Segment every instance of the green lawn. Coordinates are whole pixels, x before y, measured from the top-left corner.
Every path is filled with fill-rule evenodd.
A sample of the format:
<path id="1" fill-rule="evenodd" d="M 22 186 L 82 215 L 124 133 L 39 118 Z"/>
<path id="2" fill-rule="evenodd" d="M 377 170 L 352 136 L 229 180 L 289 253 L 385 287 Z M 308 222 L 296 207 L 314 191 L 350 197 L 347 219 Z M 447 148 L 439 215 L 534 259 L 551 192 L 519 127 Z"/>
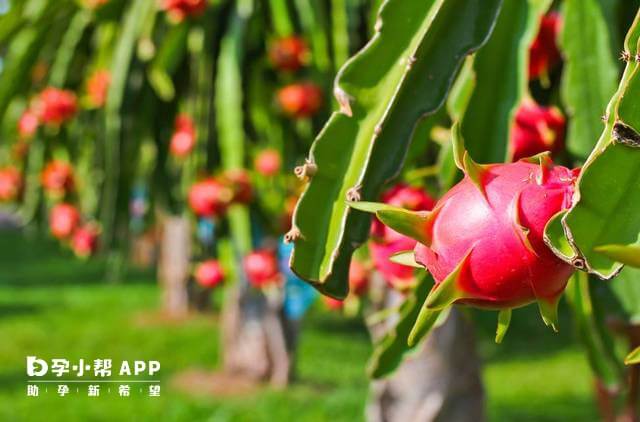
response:
<path id="1" fill-rule="evenodd" d="M 95 261 L 86 263 L 75 260 L 46 240 L 28 240 L 16 233 L 0 232 L 0 420 L 94 421 L 147 420 L 176 421 L 344 421 L 362 420 L 367 391 L 364 368 L 371 347 L 361 322 L 316 310 L 306 320 L 301 340 L 297 381 L 285 391 L 275 391 L 265 388 L 247 395 L 230 397 L 190 396 L 173 389 L 169 381 L 174 375 L 192 368 L 214 370 L 218 359 L 218 331 L 214 315 L 204 313 L 181 324 L 141 322 L 142 316 L 153 314 L 159 303 L 158 290 L 150 274 L 133 274 L 121 285 L 107 285 L 99 281 L 105 265 Z M 563 315 L 560 334 L 554 334 L 543 325 L 534 307 L 515 312 L 511 329 L 501 346 L 492 343 L 495 315 L 475 312 L 471 315 L 477 319 L 481 353 L 485 362 L 485 380 L 490 421 L 580 421 L 597 420 L 591 396 L 591 379 L 585 360 L 573 338 L 570 321 Z M 115 363 L 125 359 L 153 359 L 161 361 L 162 395 L 158 398 L 136 396 L 121 398 L 111 394 L 92 399 L 83 394 L 61 398 L 51 391 L 36 398 L 26 396 L 25 356 L 30 354 L 47 358 L 62 357 L 70 359 L 113 358 Z"/>

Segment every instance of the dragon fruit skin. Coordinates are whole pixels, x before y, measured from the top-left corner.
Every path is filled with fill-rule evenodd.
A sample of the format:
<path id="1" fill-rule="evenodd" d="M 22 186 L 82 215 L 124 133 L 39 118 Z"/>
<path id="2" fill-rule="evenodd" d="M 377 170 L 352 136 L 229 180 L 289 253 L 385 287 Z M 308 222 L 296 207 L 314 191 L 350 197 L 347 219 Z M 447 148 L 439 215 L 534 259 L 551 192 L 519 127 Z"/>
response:
<path id="1" fill-rule="evenodd" d="M 437 203 L 430 222 L 426 225 L 431 243 L 427 245 L 418 243 L 415 249 L 415 259 L 432 274 L 436 282 L 430 302 L 432 307 L 455 302 L 491 309 L 504 309 L 522 306 L 537 300 L 552 305 L 556 303 L 573 271 L 573 267 L 563 262 L 544 244 L 543 235 L 546 224 L 556 213 L 571 206 L 577 173 L 566 168 L 555 166 L 548 160 L 538 165 L 523 161 L 509 164 L 497 164 L 484 166 L 475 181 L 467 175 Z M 438 298 L 438 290 L 446 297 Z M 449 284 L 445 290 L 443 284 Z"/>

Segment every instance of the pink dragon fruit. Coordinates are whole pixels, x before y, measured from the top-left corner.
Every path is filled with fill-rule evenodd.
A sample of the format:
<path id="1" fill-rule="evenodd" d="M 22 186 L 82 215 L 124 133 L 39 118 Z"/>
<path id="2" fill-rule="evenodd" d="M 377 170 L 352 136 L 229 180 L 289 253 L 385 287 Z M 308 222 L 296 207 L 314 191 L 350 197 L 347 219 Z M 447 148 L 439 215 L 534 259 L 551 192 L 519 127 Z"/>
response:
<path id="1" fill-rule="evenodd" d="M 404 290 L 412 285 L 414 281 L 414 270 L 410 267 L 392 262 L 389 258 L 396 253 L 414 248 L 416 241 L 409 237 L 405 236 L 386 226 L 377 219 L 374 219 L 371 229 L 371 240 L 368 245 L 375 268 L 382 274 L 389 285 L 400 290 Z M 419 188 L 413 187 L 403 184 L 397 184 L 382 195 L 383 202 L 390 205 L 415 211 L 427 211 L 432 209 L 435 202 L 429 195 Z"/>
<path id="2" fill-rule="evenodd" d="M 357 296 L 363 296 L 367 291 L 369 287 L 369 271 L 365 264 L 360 261 L 354 258 L 351 262 L 349 272 L 349 284 L 350 292 Z"/>
<path id="3" fill-rule="evenodd" d="M 179 158 L 183 158 L 189 155 L 195 146 L 196 142 L 196 132 L 195 125 L 192 119 L 189 115 L 183 113 L 178 115 L 175 120 L 175 124 L 174 125 L 175 129 L 170 141 L 170 152 L 172 156 Z"/>
<path id="4" fill-rule="evenodd" d="M 532 100 L 525 100 L 517 110 L 511 140 L 511 153 L 512 161 L 516 161 L 523 158 L 528 157 L 547 151 L 555 153 L 562 149 L 564 145 L 565 123 L 564 117 L 556 107 L 544 107 L 537 104 Z"/>
<path id="5" fill-rule="evenodd" d="M 431 212 L 412 212 L 382 204 L 355 202 L 352 207 L 366 211 L 374 211 L 381 221 L 417 241 L 412 256 L 413 264 L 424 266 L 432 275 L 436 283 L 426 301 L 427 309 L 438 310 L 455 303 L 496 310 L 510 313 L 510 309 L 538 301 L 544 322 L 555 327 L 557 315 L 557 303 L 574 268 L 560 260 L 545 244 L 543 238 L 545 226 L 552 217 L 572 204 L 577 171 L 554 165 L 548 155 L 544 154 L 514 163 L 481 165 L 474 162 L 467 153 L 456 147 L 456 164 L 465 171 L 465 178 L 440 199 Z"/>
<path id="6" fill-rule="evenodd" d="M 549 70 L 560 62 L 561 56 L 557 43 L 557 38 L 560 31 L 561 23 L 560 15 L 556 12 L 551 12 L 541 18 L 540 23 L 539 32 L 530 47 L 529 54 L 529 77 L 532 81 L 548 74 Z"/>
<path id="7" fill-rule="evenodd" d="M 197 265 L 194 275 L 197 283 L 203 287 L 208 288 L 212 288 L 221 284 L 224 280 L 224 272 L 220 263 L 214 259 L 209 259 Z"/>
<path id="8" fill-rule="evenodd" d="M 86 258 L 94 254 L 98 248 L 98 240 L 100 233 L 100 226 L 95 222 L 90 222 L 81 226 L 74 231 L 71 241 L 71 247 L 77 257 L 82 258 Z"/>
<path id="9" fill-rule="evenodd" d="M 231 202 L 233 198 L 233 191 L 222 183 L 216 179 L 211 177 L 197 182 L 192 185 L 188 194 L 188 201 L 191 208 L 196 215 L 203 217 L 219 217 L 224 213 Z"/>
<path id="10" fill-rule="evenodd" d="M 69 238 L 74 232 L 80 221 L 80 214 L 77 208 L 73 205 L 66 203 L 61 203 L 54 206 L 51 210 L 49 216 L 49 223 L 51 232 L 54 237 L 61 240 Z"/>
<path id="11" fill-rule="evenodd" d="M 257 289 L 279 284 L 282 279 L 282 275 L 279 271 L 277 257 L 271 250 L 261 249 L 252 252 L 243 258 L 243 266 L 246 276 L 250 284 Z"/>

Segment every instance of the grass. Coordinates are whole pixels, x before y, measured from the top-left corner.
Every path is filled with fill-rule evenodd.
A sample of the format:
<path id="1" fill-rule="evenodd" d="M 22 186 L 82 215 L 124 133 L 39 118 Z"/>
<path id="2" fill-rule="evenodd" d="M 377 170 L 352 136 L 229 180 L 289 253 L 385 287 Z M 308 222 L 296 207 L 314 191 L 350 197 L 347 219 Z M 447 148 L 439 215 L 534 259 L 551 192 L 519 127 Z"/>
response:
<path id="1" fill-rule="evenodd" d="M 298 381 L 282 392 L 267 388 L 242 396 L 229 397 L 191 396 L 172 389 L 169 380 L 175 375 L 193 368 L 213 370 L 218 360 L 218 331 L 215 319 L 211 314 L 201 314 L 181 324 L 140 323 L 140 317 L 158 310 L 159 292 L 150 274 L 131 274 L 123 284 L 109 285 L 100 282 L 105 264 L 99 261 L 83 262 L 75 260 L 46 240 L 27 240 L 18 233 L 0 232 L 0 420 L 97 421 L 131 420 L 190 421 L 353 421 L 362 420 L 368 385 L 363 370 L 371 348 L 362 323 L 314 309 L 305 321 L 298 360 Z M 485 364 L 484 374 L 489 419 L 493 421 L 582 421 L 597 420 L 591 392 L 591 378 L 584 356 L 573 339 L 570 321 L 563 314 L 560 334 L 554 334 L 543 325 L 535 309 L 530 307 L 514 313 L 512 327 L 501 346 L 492 342 L 495 319 L 493 313 L 469 313 L 478 324 L 479 349 Z M 130 398 L 121 398 L 114 394 L 91 399 L 82 393 L 61 398 L 51 390 L 37 398 L 26 396 L 25 355 L 35 355 L 45 358 L 63 357 L 71 360 L 109 358 L 115 360 L 152 359 L 161 361 L 162 394 L 158 399 L 132 393 Z"/>

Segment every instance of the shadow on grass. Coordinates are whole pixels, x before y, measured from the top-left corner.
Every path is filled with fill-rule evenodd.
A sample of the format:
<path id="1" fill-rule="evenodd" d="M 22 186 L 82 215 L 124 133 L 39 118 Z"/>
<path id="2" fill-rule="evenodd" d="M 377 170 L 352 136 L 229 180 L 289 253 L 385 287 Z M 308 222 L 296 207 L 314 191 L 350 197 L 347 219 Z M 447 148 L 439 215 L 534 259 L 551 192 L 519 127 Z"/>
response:
<path id="1" fill-rule="evenodd" d="M 107 266 L 106 260 L 101 257 L 85 260 L 75 258 L 70 250 L 61 246 L 53 239 L 46 237 L 28 234 L 18 230 L 1 230 L 0 235 L 0 266 L 3 270 L 0 274 L 0 286 L 21 287 L 52 287 L 75 284 L 100 284 L 104 283 Z M 152 271 L 129 269 L 124 280 L 128 283 L 146 283 L 153 282 Z"/>
<path id="2" fill-rule="evenodd" d="M 489 411 L 489 419 L 493 422 L 513 421 L 524 422 L 556 422 L 560 420 L 567 421 L 579 421 L 583 422 L 596 421 L 600 420 L 596 415 L 598 414 L 593 401 L 589 398 L 573 395 L 564 395 L 551 398 L 547 397 L 542 401 L 537 401 L 533 398 L 522 397 L 522 400 L 514 400 L 498 402 L 493 401 Z"/>
<path id="3" fill-rule="evenodd" d="M 28 314 L 32 314 L 40 311 L 41 306 L 35 304 L 29 303 L 0 303 L 0 318 L 18 316 Z"/>

